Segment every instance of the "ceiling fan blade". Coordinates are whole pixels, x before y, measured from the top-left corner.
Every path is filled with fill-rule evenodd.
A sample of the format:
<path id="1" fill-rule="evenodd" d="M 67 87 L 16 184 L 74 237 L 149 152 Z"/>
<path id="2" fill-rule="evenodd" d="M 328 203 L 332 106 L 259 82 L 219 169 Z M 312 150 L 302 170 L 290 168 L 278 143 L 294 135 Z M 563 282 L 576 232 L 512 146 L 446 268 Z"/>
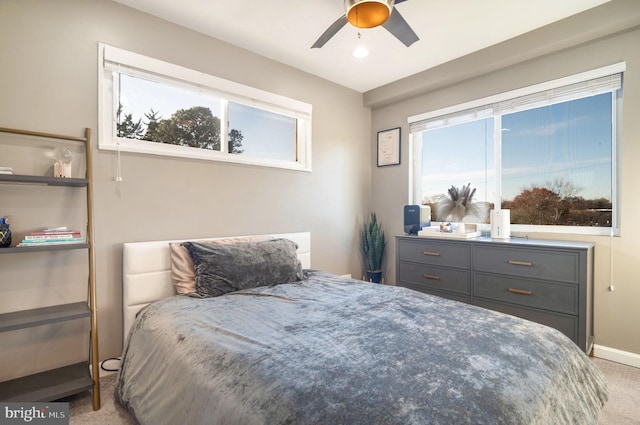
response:
<path id="1" fill-rule="evenodd" d="M 382 26 L 408 47 L 420 39 L 418 37 L 398 11 L 394 8 L 390 17 Z"/>
<path id="2" fill-rule="evenodd" d="M 345 26 L 348 21 L 346 15 L 343 15 L 330 26 L 319 38 L 312 46 L 311 48 L 320 48 L 324 46 L 340 29 Z"/>

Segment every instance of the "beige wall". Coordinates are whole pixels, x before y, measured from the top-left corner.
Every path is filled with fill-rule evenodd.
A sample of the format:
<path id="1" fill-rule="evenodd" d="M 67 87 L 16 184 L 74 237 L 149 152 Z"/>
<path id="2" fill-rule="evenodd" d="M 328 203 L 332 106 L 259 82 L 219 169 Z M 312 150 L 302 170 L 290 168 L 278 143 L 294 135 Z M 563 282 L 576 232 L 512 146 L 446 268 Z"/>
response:
<path id="1" fill-rule="evenodd" d="M 121 284 L 123 242 L 133 241 L 278 232 L 310 231 L 312 236 L 312 266 L 341 274 L 361 274 L 354 239 L 356 222 L 369 211 L 371 156 L 369 142 L 370 110 L 362 106 L 362 94 L 107 0 L 5 0 L 0 3 L 0 126 L 82 136 L 84 126 L 94 129 L 95 231 L 99 315 L 100 359 L 122 354 Z M 313 104 L 313 171 L 309 173 L 208 161 L 122 153 L 123 183 L 115 183 L 116 152 L 97 150 L 97 63 L 98 41 Z M 66 287 L 53 266 L 64 259 L 28 261 L 21 257 L 18 268 L 0 266 L 0 307 L 5 311 L 24 308 L 23 291 L 4 284 L 15 279 L 30 288 L 29 294 L 38 293 L 37 279 L 46 278 L 49 294 L 65 299 L 55 288 Z M 36 203 L 17 207 L 11 205 L 26 188 L 12 189 L 10 202 L 0 204 L 0 214 L 16 215 L 14 233 L 23 234 L 44 223 L 27 222 L 25 214 L 36 218 L 40 212 L 56 222 L 65 221 L 67 211 L 50 211 Z M 26 334 L 28 352 L 13 350 L 11 356 L 22 363 L 17 368 L 48 367 L 53 357 L 39 352 L 33 340 L 34 330 Z M 25 372 L 6 367 L 5 351 L 0 381 Z M 40 200 L 50 205 L 61 193 L 36 192 Z M 12 344 L 20 345 L 20 335 L 11 335 Z M 19 271 L 29 270 L 28 284 Z M 37 335 L 45 334 L 56 332 L 48 328 Z"/>
<path id="2" fill-rule="evenodd" d="M 610 239 L 606 237 L 590 237 L 566 235 L 562 239 L 595 241 L 595 344 L 640 355 L 640 283 L 637 267 L 640 262 L 640 228 L 636 223 L 640 202 L 636 193 L 640 170 L 640 72 L 640 6 L 637 1 L 615 0 L 610 3 L 591 11 L 422 73 L 365 94 L 365 104 L 372 107 L 372 140 L 378 130 L 402 126 L 402 164 L 397 167 L 374 168 L 372 175 L 374 209 L 390 234 L 402 234 L 402 209 L 409 199 L 408 176 L 408 132 L 407 117 L 619 62 L 626 61 L 627 69 L 624 76 L 624 93 L 621 153 L 620 159 L 622 236 L 613 240 L 613 292 L 606 291 L 610 281 Z M 387 259 L 386 275 L 389 281 L 395 281 L 395 245 L 391 244 Z M 558 235 L 529 234 L 536 238 L 559 238 Z"/>

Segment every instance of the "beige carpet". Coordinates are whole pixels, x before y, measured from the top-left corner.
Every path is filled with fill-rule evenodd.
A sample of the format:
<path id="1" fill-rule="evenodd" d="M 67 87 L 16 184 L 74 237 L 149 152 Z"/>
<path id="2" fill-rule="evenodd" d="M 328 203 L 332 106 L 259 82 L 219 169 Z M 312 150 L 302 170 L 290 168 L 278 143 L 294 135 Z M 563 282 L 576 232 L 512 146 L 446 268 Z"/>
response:
<path id="1" fill-rule="evenodd" d="M 69 400 L 69 407 L 70 425 L 137 425 L 137 421 L 115 402 L 114 395 L 114 390 L 117 376 L 116 372 L 100 378 L 101 405 L 101 409 L 94 411 L 92 405 L 93 401 L 91 393 L 75 396 Z"/>
<path id="2" fill-rule="evenodd" d="M 609 389 L 609 400 L 601 413 L 599 423 L 601 425 L 640 425 L 640 369 L 597 358 L 593 358 L 594 362 L 607 378 Z"/>
<path id="3" fill-rule="evenodd" d="M 604 373 L 608 381 L 610 393 L 610 398 L 600 416 L 599 425 L 640 425 L 640 369 L 631 367 L 600 359 L 594 358 L 594 362 Z M 113 396 L 115 383 L 117 375 L 115 373 L 101 378 L 101 396 L 102 406 L 100 410 L 93 412 L 92 407 L 92 399 L 90 394 L 79 395 L 70 400 L 70 425 L 137 425 L 136 421 L 116 403 Z"/>

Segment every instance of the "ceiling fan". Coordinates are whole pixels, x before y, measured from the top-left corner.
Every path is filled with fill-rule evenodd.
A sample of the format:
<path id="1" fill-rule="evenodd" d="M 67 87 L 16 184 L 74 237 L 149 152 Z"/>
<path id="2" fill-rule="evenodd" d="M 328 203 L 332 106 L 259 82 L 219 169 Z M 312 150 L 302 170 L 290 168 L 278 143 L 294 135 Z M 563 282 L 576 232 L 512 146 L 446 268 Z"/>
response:
<path id="1" fill-rule="evenodd" d="M 346 13 L 332 24 L 320 37 L 313 45 L 312 48 L 322 48 L 345 24 L 350 23 L 359 28 L 372 28 L 381 25 L 399 40 L 408 47 L 419 39 L 418 37 L 394 6 L 407 0 L 344 0 Z"/>

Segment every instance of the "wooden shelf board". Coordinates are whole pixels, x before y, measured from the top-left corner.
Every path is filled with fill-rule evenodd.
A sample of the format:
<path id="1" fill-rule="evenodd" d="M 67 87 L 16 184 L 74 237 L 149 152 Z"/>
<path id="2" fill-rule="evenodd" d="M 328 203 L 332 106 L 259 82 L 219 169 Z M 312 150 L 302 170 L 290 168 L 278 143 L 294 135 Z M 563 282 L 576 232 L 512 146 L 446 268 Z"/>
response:
<path id="1" fill-rule="evenodd" d="M 11 183 L 34 184 L 53 186 L 80 187 L 84 187 L 88 185 L 88 179 L 84 178 L 61 178 L 42 176 L 7 174 L 0 174 L 0 183 Z"/>
<path id="2" fill-rule="evenodd" d="M 66 321 L 90 317 L 90 311 L 86 302 L 77 302 L 66 304 L 8 313 L 0 314 L 0 332 L 4 332 Z"/>
<path id="3" fill-rule="evenodd" d="M 75 364 L 7 381 L 0 383 L 0 402 L 44 402 L 57 400 L 75 394 L 92 389 L 93 383 L 89 371 L 89 367 L 87 361 Z"/>
<path id="4" fill-rule="evenodd" d="M 85 249 L 89 248 L 89 243 L 74 243 L 72 244 L 46 245 L 39 246 L 19 247 L 10 247 L 0 248 L 0 254 L 20 253 L 33 252 L 51 251 L 62 250 L 81 249 Z"/>

